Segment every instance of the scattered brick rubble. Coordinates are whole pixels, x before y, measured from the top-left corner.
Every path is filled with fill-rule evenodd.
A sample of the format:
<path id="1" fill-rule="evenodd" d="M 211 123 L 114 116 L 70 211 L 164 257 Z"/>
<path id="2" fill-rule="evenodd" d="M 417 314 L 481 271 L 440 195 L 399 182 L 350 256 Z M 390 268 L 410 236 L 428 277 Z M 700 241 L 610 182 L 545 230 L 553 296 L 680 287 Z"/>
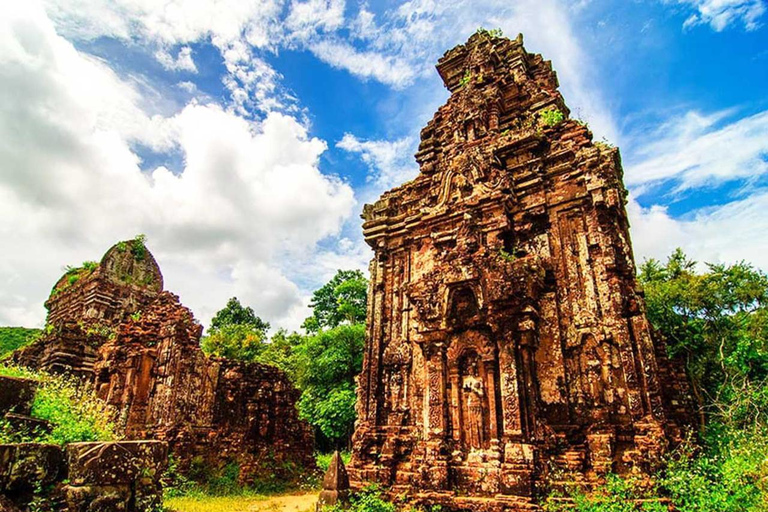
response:
<path id="1" fill-rule="evenodd" d="M 561 484 L 564 479 L 590 484 L 606 473 L 647 472 L 691 419 L 692 402 L 681 370 L 665 357 L 663 341 L 652 332 L 635 275 L 619 151 L 607 144 L 595 143 L 587 126 L 570 118 L 550 62 L 523 49 L 522 36 L 513 41 L 482 31 L 442 56 L 436 68 L 452 95 L 422 131 L 417 160 L 422 171 L 414 180 L 392 190 L 364 209 L 364 235 L 375 254 L 370 266 L 369 319 L 364 366 L 358 389 L 358 418 L 349 473 L 353 489 L 374 481 L 413 501 L 469 510 L 528 510 L 536 507 L 537 496 L 548 486 Z"/>
<path id="2" fill-rule="evenodd" d="M 273 367 L 205 357 L 199 347 L 202 328 L 187 308 L 181 305 L 177 296 L 163 290 L 163 278 L 155 259 L 140 241 L 119 242 L 107 252 L 98 266 L 75 280 L 66 275 L 58 282 L 46 304 L 49 312 L 47 333 L 34 344 L 14 354 L 15 361 L 26 366 L 79 376 L 94 384 L 97 394 L 118 410 L 118 425 L 129 439 L 154 439 L 167 441 L 181 471 L 187 471 L 194 465 L 216 468 L 234 462 L 240 466 L 241 482 L 246 483 L 264 476 L 290 478 L 303 468 L 313 467 L 313 441 L 310 427 L 299 419 L 295 405 L 299 394 L 282 371 Z"/>

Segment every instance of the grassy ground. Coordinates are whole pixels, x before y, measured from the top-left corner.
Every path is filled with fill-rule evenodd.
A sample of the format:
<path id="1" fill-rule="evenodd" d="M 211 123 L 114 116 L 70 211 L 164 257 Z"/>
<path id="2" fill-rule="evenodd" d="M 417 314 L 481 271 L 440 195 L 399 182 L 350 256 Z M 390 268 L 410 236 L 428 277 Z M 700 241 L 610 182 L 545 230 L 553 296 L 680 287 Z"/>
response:
<path id="1" fill-rule="evenodd" d="M 176 512 L 307 512 L 314 511 L 314 507 L 317 500 L 317 493 L 303 493 L 289 495 L 268 497 L 259 495 L 249 496 L 223 496 L 219 497 L 200 495 L 166 498 L 165 505 L 168 509 Z"/>

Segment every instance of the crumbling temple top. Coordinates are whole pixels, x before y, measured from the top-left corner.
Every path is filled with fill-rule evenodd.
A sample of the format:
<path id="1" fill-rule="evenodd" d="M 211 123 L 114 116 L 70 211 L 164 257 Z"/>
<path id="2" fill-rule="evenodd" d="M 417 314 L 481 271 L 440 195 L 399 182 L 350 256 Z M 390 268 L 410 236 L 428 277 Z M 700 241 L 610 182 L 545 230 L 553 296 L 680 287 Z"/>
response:
<path id="1" fill-rule="evenodd" d="M 594 141 L 586 125 L 570 118 L 550 62 L 525 50 L 521 36 L 511 40 L 480 30 L 465 43 L 447 52 L 436 67 L 451 95 L 423 130 L 416 158 L 421 172 L 415 179 L 388 192 L 364 210 L 364 236 L 376 253 L 370 265 L 371 278 L 365 358 L 358 390 L 358 418 L 349 473 L 354 488 L 373 481 L 427 503 L 441 503 L 453 509 L 524 510 L 535 505 L 537 493 L 568 472 L 568 478 L 589 482 L 608 472 L 646 471 L 680 433 L 691 403 L 681 369 L 666 358 L 662 341 L 653 335 L 635 276 L 619 150 Z"/>

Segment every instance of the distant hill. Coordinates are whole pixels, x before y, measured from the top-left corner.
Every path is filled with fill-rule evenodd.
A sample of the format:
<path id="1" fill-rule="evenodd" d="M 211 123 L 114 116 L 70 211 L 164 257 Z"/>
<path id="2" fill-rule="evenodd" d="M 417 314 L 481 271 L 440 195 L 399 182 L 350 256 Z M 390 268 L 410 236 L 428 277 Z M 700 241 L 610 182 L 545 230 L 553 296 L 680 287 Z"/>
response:
<path id="1" fill-rule="evenodd" d="M 40 335 L 42 329 L 18 327 L 0 327 L 0 360 L 8 356 L 11 352 L 32 342 Z"/>

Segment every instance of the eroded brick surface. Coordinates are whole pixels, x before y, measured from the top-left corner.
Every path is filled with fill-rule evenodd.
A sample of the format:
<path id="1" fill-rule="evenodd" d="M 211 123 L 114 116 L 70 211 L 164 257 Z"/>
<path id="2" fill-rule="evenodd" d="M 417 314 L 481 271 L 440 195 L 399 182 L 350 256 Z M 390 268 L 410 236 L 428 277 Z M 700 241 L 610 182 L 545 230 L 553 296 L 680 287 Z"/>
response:
<path id="1" fill-rule="evenodd" d="M 589 482 L 608 472 L 647 471 L 679 433 L 690 404 L 685 381 L 663 356 L 663 342 L 652 335 L 635 275 L 618 149 L 593 141 L 588 127 L 570 118 L 550 62 L 525 50 L 521 42 L 479 33 L 444 55 L 436 67 L 452 95 L 422 131 L 417 159 L 421 169 L 418 178 L 388 192 L 364 210 L 364 235 L 376 254 L 370 265 L 369 318 L 364 367 L 359 379 L 358 418 L 349 473 L 354 488 L 375 481 L 392 489 L 392 494 L 409 493 L 415 501 L 476 510 L 524 510 L 533 505 L 537 494 L 562 471 Z"/>
<path id="2" fill-rule="evenodd" d="M 198 347 L 203 328 L 171 292 L 164 291 L 162 274 L 152 254 L 133 240 L 116 244 L 105 255 L 96 269 L 80 274 L 77 280 L 65 274 L 56 285 L 46 305 L 49 311 L 47 333 L 32 345 L 14 354 L 15 361 L 26 366 L 80 377 L 94 384 L 98 395 L 116 408 L 118 425 L 129 439 L 155 439 L 167 441 L 182 470 L 189 469 L 193 461 L 215 468 L 231 463 L 239 463 L 243 482 L 264 476 L 291 477 L 305 468 L 314 466 L 312 431 L 306 423 L 299 420 L 295 405 L 299 394 L 282 371 L 270 366 L 207 358 Z"/>

